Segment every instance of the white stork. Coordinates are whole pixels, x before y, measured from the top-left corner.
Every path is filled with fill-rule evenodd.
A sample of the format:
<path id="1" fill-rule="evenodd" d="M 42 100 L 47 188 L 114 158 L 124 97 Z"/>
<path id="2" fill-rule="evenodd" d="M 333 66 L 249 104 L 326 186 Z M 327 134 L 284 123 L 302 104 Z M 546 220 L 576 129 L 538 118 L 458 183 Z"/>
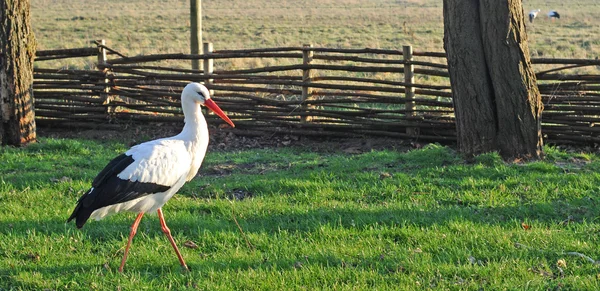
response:
<path id="1" fill-rule="evenodd" d="M 537 16 L 537 14 L 542 10 L 538 9 L 536 9 L 529 12 L 529 19 L 532 24 L 534 20 Z"/>
<path id="2" fill-rule="evenodd" d="M 553 10 L 552 9 L 549 13 L 548 11 L 548 18 L 552 19 L 552 20 L 556 19 L 560 19 L 560 15 L 557 11 Z"/>
<path id="3" fill-rule="evenodd" d="M 203 85 L 196 83 L 190 83 L 183 90 L 181 94 L 181 100 L 185 124 L 182 131 L 176 136 L 154 140 L 137 145 L 112 160 L 95 178 L 90 189 L 82 195 L 67 222 L 75 219 L 77 227 L 81 228 L 90 217 L 99 220 L 109 215 L 123 211 L 138 212 L 137 217 L 133 223 L 123 258 L 118 272 L 123 271 L 131 243 L 144 213 L 157 211 L 162 230 L 168 238 L 177 255 L 182 267 L 188 269 L 165 222 L 161 208 L 185 183 L 195 177 L 204 158 L 209 140 L 208 130 L 206 121 L 201 111 L 200 105 L 205 105 L 233 127 L 233 123 L 210 97 L 208 89 Z"/>

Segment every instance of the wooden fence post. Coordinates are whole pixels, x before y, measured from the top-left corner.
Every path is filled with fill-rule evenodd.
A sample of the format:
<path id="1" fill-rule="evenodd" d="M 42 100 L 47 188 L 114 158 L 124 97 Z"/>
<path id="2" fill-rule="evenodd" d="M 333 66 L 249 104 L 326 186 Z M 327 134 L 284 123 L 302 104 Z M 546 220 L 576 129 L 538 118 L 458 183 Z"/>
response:
<path id="1" fill-rule="evenodd" d="M 312 106 L 305 104 L 305 101 L 309 100 L 312 95 L 312 90 L 309 85 L 312 79 L 312 73 L 310 69 L 306 68 L 307 69 L 303 69 L 303 75 L 302 79 L 303 83 L 302 90 L 302 99 L 301 108 L 304 113 Z M 307 66 L 311 64 L 313 57 L 314 53 L 312 49 L 313 45 L 311 44 L 304 44 L 302 53 L 303 55 L 303 65 Z M 301 122 L 310 122 L 312 118 L 304 114 L 301 118 Z"/>
<path id="2" fill-rule="evenodd" d="M 201 0 L 190 0 L 190 38 L 190 50 L 191 54 L 203 54 L 201 45 L 202 43 L 202 19 Z M 191 61 L 192 69 L 196 70 L 200 69 L 200 59 L 194 59 Z"/>
<path id="3" fill-rule="evenodd" d="M 404 72 L 404 82 L 408 85 L 405 85 L 405 107 L 406 113 L 404 114 L 408 117 L 412 117 L 416 115 L 415 108 L 415 88 L 407 84 L 414 84 L 414 65 L 412 64 L 413 58 L 413 53 L 412 46 L 406 44 L 403 48 Z M 418 133 L 418 128 L 411 127 L 407 127 L 406 133 L 412 136 L 416 136 Z"/>
<path id="4" fill-rule="evenodd" d="M 204 59 L 203 64 L 203 71 L 205 75 L 209 75 L 213 74 L 214 70 L 214 59 L 210 58 L 208 59 Z M 205 55 L 208 54 L 212 54 L 214 50 L 214 48 L 213 43 L 209 42 L 204 42 L 203 45 L 203 52 Z M 215 79 L 206 79 L 205 84 L 212 84 L 214 80 Z M 213 90 L 210 90 L 210 94 L 212 95 L 214 94 Z"/>
<path id="5" fill-rule="evenodd" d="M 105 77 L 103 81 L 104 87 L 100 96 L 103 101 L 103 105 L 105 105 L 105 112 L 109 120 L 112 119 L 115 109 L 111 106 L 108 105 L 111 103 L 110 88 L 110 81 L 107 77 L 109 69 L 104 66 L 107 62 L 107 51 L 105 47 L 106 44 L 106 40 L 102 39 L 95 42 L 98 46 L 98 53 L 97 58 L 98 68 L 104 73 Z"/>

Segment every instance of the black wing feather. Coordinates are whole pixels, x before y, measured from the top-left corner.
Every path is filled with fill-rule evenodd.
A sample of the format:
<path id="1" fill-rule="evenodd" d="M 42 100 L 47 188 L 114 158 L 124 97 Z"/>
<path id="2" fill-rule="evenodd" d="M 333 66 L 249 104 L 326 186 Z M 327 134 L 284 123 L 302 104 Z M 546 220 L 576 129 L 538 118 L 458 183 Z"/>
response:
<path id="1" fill-rule="evenodd" d="M 109 178 L 117 175 L 135 161 L 132 157 L 125 154 L 121 154 L 109 162 L 105 167 L 95 178 L 92 183 L 92 187 L 98 187 L 103 183 Z"/>
<path id="2" fill-rule="evenodd" d="M 171 187 L 159 184 L 126 180 L 116 176 L 135 161 L 130 155 L 122 154 L 110 161 L 107 165 L 96 177 L 93 181 L 91 189 L 81 196 L 73 212 L 66 222 L 69 222 L 76 217 L 76 227 L 81 228 L 89 218 L 94 211 L 103 207 L 125 202 L 151 194 L 167 191 Z"/>

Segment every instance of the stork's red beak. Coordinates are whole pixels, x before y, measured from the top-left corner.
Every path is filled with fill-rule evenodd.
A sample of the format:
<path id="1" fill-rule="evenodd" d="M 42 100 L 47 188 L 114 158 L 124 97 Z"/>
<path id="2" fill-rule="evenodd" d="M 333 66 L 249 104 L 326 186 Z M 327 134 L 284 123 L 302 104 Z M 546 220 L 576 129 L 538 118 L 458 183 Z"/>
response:
<path id="1" fill-rule="evenodd" d="M 211 110 L 225 121 L 230 125 L 233 127 L 235 127 L 234 123 L 230 120 L 227 116 L 212 99 L 206 99 L 204 103 L 205 106 Z"/>

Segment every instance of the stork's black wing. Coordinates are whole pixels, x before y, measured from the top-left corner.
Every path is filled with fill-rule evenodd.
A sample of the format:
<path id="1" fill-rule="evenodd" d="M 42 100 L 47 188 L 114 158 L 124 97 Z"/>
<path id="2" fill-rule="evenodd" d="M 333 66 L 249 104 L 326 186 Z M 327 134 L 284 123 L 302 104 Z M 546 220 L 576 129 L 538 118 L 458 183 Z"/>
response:
<path id="1" fill-rule="evenodd" d="M 171 187 L 154 183 L 135 181 L 119 178 L 118 175 L 130 165 L 135 162 L 132 156 L 122 154 L 111 160 L 108 164 L 96 177 L 92 183 L 92 188 L 82 195 L 77 204 L 73 212 L 66 222 L 69 222 L 76 217 L 76 227 L 81 228 L 89 218 L 92 212 L 103 207 L 132 200 L 147 195 L 166 191 Z"/>

